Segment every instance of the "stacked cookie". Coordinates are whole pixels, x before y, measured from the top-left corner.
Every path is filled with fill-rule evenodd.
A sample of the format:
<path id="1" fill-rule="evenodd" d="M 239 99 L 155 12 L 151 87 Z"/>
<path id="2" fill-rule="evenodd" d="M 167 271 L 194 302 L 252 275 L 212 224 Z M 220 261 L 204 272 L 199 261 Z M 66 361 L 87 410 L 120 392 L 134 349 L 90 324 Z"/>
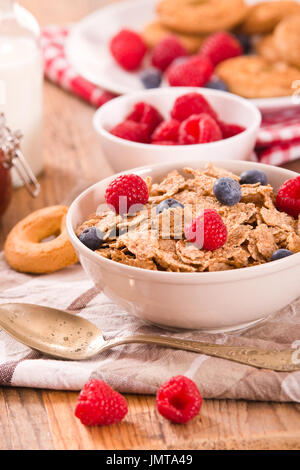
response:
<path id="1" fill-rule="evenodd" d="M 256 55 L 239 57 L 220 64 L 217 70 L 218 75 L 227 83 L 230 91 L 237 93 L 249 98 L 264 98 L 291 95 L 294 90 L 292 86 L 294 82 L 300 79 L 300 3 L 295 1 L 282 0 L 267 2 L 261 2 L 249 8 L 246 18 L 240 27 L 241 32 L 250 35 L 254 38 Z"/>
<path id="2" fill-rule="evenodd" d="M 205 38 L 212 33 L 222 30 L 231 30 L 245 19 L 247 8 L 244 0 L 203 0 L 199 1 L 195 0 L 160 0 L 157 6 L 157 13 L 158 17 L 156 21 L 152 22 L 145 27 L 143 31 L 143 36 L 149 47 L 153 47 L 165 36 L 169 34 L 174 34 L 181 40 L 190 53 L 198 52 Z"/>
<path id="3" fill-rule="evenodd" d="M 294 91 L 292 87 L 293 82 L 300 79 L 300 2 L 293 0 L 282 0 L 259 2 L 251 7 L 247 6 L 244 0 L 160 0 L 157 6 L 157 20 L 144 27 L 143 36 L 149 47 L 154 47 L 165 35 L 174 34 L 180 39 L 191 54 L 197 53 L 208 36 L 218 31 L 227 30 L 247 36 L 253 45 L 252 55 L 245 55 L 231 58 L 220 63 L 216 68 L 215 72 L 218 77 L 226 83 L 229 91 L 248 98 L 264 98 L 286 96 L 291 95 Z"/>

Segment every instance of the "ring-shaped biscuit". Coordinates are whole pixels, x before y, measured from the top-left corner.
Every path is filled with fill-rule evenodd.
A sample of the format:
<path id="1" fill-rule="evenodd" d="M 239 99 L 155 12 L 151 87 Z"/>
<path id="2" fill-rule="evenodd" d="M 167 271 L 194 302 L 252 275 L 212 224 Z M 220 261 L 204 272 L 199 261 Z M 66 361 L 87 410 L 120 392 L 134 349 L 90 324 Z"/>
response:
<path id="1" fill-rule="evenodd" d="M 208 34 L 227 29 L 232 29 L 244 19 L 247 11 L 247 6 L 244 0 L 160 0 L 157 6 L 157 12 L 159 21 L 164 25 L 169 28 L 179 32 L 194 34 Z"/>
<path id="2" fill-rule="evenodd" d="M 7 238 L 4 249 L 5 257 L 9 265 L 15 270 L 21 272 L 37 274 L 49 273 L 57 271 L 73 264 L 78 261 L 76 253 L 71 243 L 68 238 L 66 231 L 65 220 L 68 209 L 66 206 L 52 206 L 34 212 L 22 220 L 12 229 Z M 43 242 L 42 241 L 54 235 L 56 238 Z"/>

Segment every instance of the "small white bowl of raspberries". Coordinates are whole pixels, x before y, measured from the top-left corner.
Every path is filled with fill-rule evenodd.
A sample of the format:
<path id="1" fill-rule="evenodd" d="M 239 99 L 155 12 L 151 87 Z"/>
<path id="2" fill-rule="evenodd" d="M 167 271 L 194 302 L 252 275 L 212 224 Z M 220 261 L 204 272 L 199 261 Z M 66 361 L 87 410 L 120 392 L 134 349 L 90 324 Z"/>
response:
<path id="1" fill-rule="evenodd" d="M 172 87 L 168 88 L 160 88 L 133 93 L 116 98 L 108 102 L 95 113 L 94 120 L 94 126 L 100 137 L 101 146 L 113 169 L 118 172 L 139 166 L 170 161 L 179 162 L 186 158 L 200 160 L 218 161 L 223 160 L 248 160 L 254 148 L 257 134 L 261 121 L 261 115 L 257 108 L 250 102 L 242 98 L 227 92 L 212 89 L 189 87 Z"/>

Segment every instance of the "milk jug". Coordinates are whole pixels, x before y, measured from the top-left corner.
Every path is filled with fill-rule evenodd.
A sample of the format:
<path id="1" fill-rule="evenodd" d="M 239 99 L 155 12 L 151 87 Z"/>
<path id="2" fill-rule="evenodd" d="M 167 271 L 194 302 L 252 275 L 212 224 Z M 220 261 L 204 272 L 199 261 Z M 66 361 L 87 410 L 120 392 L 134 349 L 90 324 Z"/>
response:
<path id="1" fill-rule="evenodd" d="M 0 112 L 4 113 L 9 127 L 22 131 L 23 136 L 21 146 L 21 150 L 34 175 L 38 175 L 43 169 L 42 134 L 43 126 L 43 69 L 42 58 L 39 40 L 40 36 L 39 27 L 35 19 L 28 11 L 21 7 L 13 0 L 0 0 Z M 23 182 L 13 169 L 12 177 L 14 185 L 19 187 Z"/>

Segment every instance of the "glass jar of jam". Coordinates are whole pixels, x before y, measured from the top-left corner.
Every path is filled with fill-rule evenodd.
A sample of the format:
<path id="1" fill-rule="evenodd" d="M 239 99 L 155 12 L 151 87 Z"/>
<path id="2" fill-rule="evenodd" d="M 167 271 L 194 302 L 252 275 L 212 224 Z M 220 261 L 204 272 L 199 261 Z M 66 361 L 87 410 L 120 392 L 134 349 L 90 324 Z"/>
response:
<path id="1" fill-rule="evenodd" d="M 26 187 L 29 193 L 34 197 L 35 197 L 39 194 L 40 188 L 39 184 L 24 157 L 20 149 L 20 145 L 22 137 L 22 133 L 19 131 L 11 131 L 9 127 L 7 127 L 4 114 L 0 114 L 0 218 L 4 213 L 10 202 L 12 194 L 12 188 L 11 169 L 14 168 L 16 172 Z"/>
<path id="2" fill-rule="evenodd" d="M 10 170 L 7 166 L 5 160 L 5 156 L 3 152 L 4 151 L 0 151 L 0 218 L 4 213 L 8 206 L 10 202 L 12 194 L 12 183 L 11 179 Z"/>

